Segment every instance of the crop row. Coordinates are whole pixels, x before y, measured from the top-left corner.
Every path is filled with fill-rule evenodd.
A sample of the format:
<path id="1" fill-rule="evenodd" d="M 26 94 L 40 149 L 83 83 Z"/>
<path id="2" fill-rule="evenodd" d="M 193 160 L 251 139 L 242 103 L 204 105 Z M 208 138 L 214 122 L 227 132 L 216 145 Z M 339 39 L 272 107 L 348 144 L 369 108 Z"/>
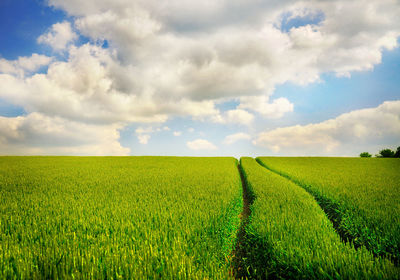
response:
<path id="1" fill-rule="evenodd" d="M 399 178 L 400 160 L 396 159 L 384 159 L 376 158 L 372 159 L 356 158 L 280 158 L 263 157 L 256 159 L 264 166 L 290 179 L 304 188 L 313 195 L 332 221 L 343 239 L 353 242 L 356 247 L 365 246 L 375 255 L 386 256 L 399 265 L 400 259 L 400 182 Z"/>
<path id="2" fill-rule="evenodd" d="M 0 157 L 0 279 L 11 279 L 224 279 L 246 275 L 252 278 L 339 279 L 399 279 L 400 271 L 389 259 L 379 255 L 396 258 L 399 234 L 399 186 L 396 172 L 399 162 L 381 159 L 265 158 L 242 158 L 240 167 L 244 178 L 244 202 L 237 160 L 232 158 L 117 157 Z M 238 232 L 243 203 L 250 203 L 251 215 L 243 209 L 242 224 Z M 345 235 L 351 242 L 343 242 L 337 232 Z M 367 232 L 368 242 L 357 231 Z M 370 246 L 383 243 L 385 247 Z"/>
<path id="3" fill-rule="evenodd" d="M 61 157 L 1 157 L 0 165 L 0 279 L 159 279 L 225 279 L 231 276 L 229 258 L 235 242 L 236 232 L 240 222 L 239 214 L 242 209 L 242 190 L 237 167 L 237 160 L 232 158 L 203 158 L 129 157 L 125 158 Z"/>
<path id="4" fill-rule="evenodd" d="M 356 250 L 351 243 L 344 243 L 336 232 L 324 212 L 318 205 L 310 194 L 302 188 L 283 177 L 268 170 L 260 165 L 253 158 L 242 158 L 241 163 L 248 189 L 255 197 L 251 207 L 252 211 L 250 221 L 247 229 L 246 244 L 248 252 L 246 256 L 247 267 L 251 278 L 261 279 L 272 278 L 303 279 L 398 279 L 399 271 L 388 259 L 374 257 L 365 247 L 361 247 Z"/>

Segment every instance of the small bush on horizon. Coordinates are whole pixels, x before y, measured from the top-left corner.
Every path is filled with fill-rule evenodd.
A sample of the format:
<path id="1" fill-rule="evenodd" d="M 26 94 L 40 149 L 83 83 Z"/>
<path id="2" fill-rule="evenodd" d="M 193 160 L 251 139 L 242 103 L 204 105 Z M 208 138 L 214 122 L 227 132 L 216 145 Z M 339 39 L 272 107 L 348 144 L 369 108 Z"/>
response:
<path id="1" fill-rule="evenodd" d="M 378 155 L 377 156 L 377 157 L 388 158 L 393 158 L 395 156 L 395 152 L 390 149 L 382 149 L 384 150 L 380 150 Z"/>
<path id="2" fill-rule="evenodd" d="M 370 153 L 366 152 L 362 152 L 362 154 L 361 152 L 359 156 L 361 157 L 368 158 L 372 157 L 372 155 Z"/>
<path id="3" fill-rule="evenodd" d="M 397 149 L 394 155 L 395 158 L 400 158 L 400 146 L 398 147 L 397 148 Z"/>

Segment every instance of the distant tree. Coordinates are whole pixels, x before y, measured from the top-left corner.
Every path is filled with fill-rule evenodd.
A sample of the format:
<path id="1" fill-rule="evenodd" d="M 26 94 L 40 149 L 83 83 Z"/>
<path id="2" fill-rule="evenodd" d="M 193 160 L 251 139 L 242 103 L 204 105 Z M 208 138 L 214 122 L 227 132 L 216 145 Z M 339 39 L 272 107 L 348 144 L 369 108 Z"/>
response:
<path id="1" fill-rule="evenodd" d="M 395 158 L 400 158 L 400 146 L 398 147 L 397 148 L 397 149 L 394 155 Z"/>
<path id="2" fill-rule="evenodd" d="M 369 158 L 373 156 L 367 152 L 362 152 L 362 154 L 361 152 L 359 156 L 362 157 Z"/>
<path id="3" fill-rule="evenodd" d="M 390 149 L 384 149 L 379 152 L 379 157 L 387 158 L 391 158 L 394 157 L 395 153 L 395 152 Z"/>

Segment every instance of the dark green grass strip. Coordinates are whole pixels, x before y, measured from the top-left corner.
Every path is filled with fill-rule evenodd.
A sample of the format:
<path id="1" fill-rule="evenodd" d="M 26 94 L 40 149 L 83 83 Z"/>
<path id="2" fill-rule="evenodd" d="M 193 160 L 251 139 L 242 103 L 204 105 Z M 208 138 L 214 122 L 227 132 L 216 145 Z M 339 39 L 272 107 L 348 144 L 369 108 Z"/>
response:
<path id="1" fill-rule="evenodd" d="M 237 279 L 247 279 L 250 277 L 249 266 L 248 261 L 251 256 L 249 253 L 248 243 L 249 237 L 246 230 L 250 220 L 251 212 L 251 206 L 254 200 L 254 194 L 249 188 L 246 181 L 242 168 L 240 164 L 238 164 L 238 169 L 241 179 L 243 191 L 243 209 L 241 215 L 241 223 L 237 234 L 237 238 L 235 248 L 232 253 L 232 262 L 233 276 Z"/>
<path id="2" fill-rule="evenodd" d="M 335 230 L 344 243 L 350 243 L 357 249 L 364 245 L 375 257 L 384 257 L 389 259 L 397 266 L 399 266 L 399 259 L 393 257 L 393 254 L 388 255 L 385 250 L 377 250 L 375 247 L 377 246 L 375 241 L 379 237 L 374 236 L 375 232 L 370 232 L 368 236 L 366 237 L 359 234 L 362 230 L 358 231 L 352 230 L 346 224 L 350 220 L 352 220 L 349 213 L 338 203 L 318 192 L 314 190 L 308 185 L 284 173 L 274 169 L 265 164 L 265 163 L 257 157 L 256 160 L 260 165 L 268 170 L 285 178 L 304 189 L 314 197 L 318 204 L 332 223 Z"/>

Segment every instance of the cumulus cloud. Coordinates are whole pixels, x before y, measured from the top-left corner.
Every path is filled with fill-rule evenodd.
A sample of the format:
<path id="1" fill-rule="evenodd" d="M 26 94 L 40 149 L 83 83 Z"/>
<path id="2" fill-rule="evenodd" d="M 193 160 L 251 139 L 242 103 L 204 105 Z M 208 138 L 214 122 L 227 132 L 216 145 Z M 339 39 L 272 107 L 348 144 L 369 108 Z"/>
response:
<path id="1" fill-rule="evenodd" d="M 187 147 L 192 150 L 216 150 L 217 148 L 215 145 L 204 139 L 195 139 L 197 140 L 187 142 Z"/>
<path id="2" fill-rule="evenodd" d="M 39 113 L 31 113 L 26 116 L 12 117 L 0 117 L 0 154 L 3 155 L 129 155 L 130 149 L 121 146 L 119 142 L 119 129 L 122 127 L 118 125 L 92 125 L 75 122 L 60 118 L 51 118 Z"/>
<path id="3" fill-rule="evenodd" d="M 240 103 L 239 108 L 249 109 L 259 113 L 263 116 L 267 118 L 281 118 L 285 113 L 292 112 L 294 107 L 292 103 L 287 99 L 282 97 L 274 100 L 270 103 L 268 96 L 263 95 L 261 96 L 249 96 L 240 98 Z"/>
<path id="4" fill-rule="evenodd" d="M 62 51 L 66 49 L 69 44 L 70 44 L 78 38 L 78 36 L 72 29 L 70 22 L 64 21 L 64 22 L 53 24 L 50 29 L 48 33 L 41 35 L 37 40 L 38 43 L 45 44 L 49 45 L 54 51 Z"/>
<path id="5" fill-rule="evenodd" d="M 247 140 L 251 139 L 251 136 L 249 134 L 243 133 L 235 133 L 237 134 L 233 134 L 226 136 L 223 142 L 224 144 L 229 145 L 230 145 L 238 141 L 243 140 Z"/>
<path id="6" fill-rule="evenodd" d="M 0 74 L 0 82 L 9 86 L 0 87 L 0 97 L 7 98 L 30 111 L 44 113 L 44 114 L 88 122 L 106 123 L 123 122 L 133 122 L 144 123 L 148 122 L 159 123 L 165 122 L 170 114 L 198 117 L 213 115 L 218 113 L 212 101 L 194 101 L 189 99 L 156 95 L 151 88 L 151 81 L 144 89 L 140 84 L 141 77 L 135 74 L 135 70 L 131 73 L 116 59 L 115 53 L 91 44 L 86 44 L 79 47 L 72 46 L 69 50 L 69 56 L 67 61 L 50 63 L 46 74 L 36 74 L 27 78 L 12 78 Z"/>
<path id="7" fill-rule="evenodd" d="M 170 131 L 170 128 L 168 126 L 158 127 L 154 127 L 151 126 L 147 127 L 139 127 L 134 131 L 138 134 L 147 134 L 159 132 L 164 131 Z"/>
<path id="8" fill-rule="evenodd" d="M 138 127 L 135 131 L 136 134 L 146 134 L 153 133 L 154 131 L 153 127 Z"/>
<path id="9" fill-rule="evenodd" d="M 253 122 L 254 118 L 254 115 L 245 110 L 241 109 L 232 109 L 234 110 L 229 110 L 221 114 L 214 116 L 213 116 L 212 120 L 217 123 L 226 124 L 234 124 L 249 125 Z"/>
<path id="10" fill-rule="evenodd" d="M 182 132 L 180 131 L 175 131 L 174 130 L 173 135 L 177 137 L 182 135 Z"/>
<path id="11" fill-rule="evenodd" d="M 151 18 L 149 11 L 143 9 L 136 5 L 130 6 L 128 3 L 123 11 L 119 10 L 117 11 L 112 9 L 102 12 L 87 14 L 83 17 L 78 18 L 75 23 L 77 28 L 86 36 L 97 39 L 106 39 L 111 41 L 116 46 L 123 49 L 136 46 L 135 44 L 149 37 L 161 29 L 161 24 Z"/>
<path id="12" fill-rule="evenodd" d="M 149 121 L 165 121 L 169 116 L 182 115 L 198 118 L 219 115 L 213 104 L 220 100 L 231 100 L 239 97 L 242 101 L 240 109 L 250 109 L 270 118 L 278 118 L 293 110 L 293 105 L 285 98 L 271 99 L 275 87 L 286 82 L 306 84 L 318 81 L 322 73 L 333 72 L 339 75 L 350 75 L 351 71 L 361 71 L 370 69 L 381 60 L 381 54 L 384 49 L 392 49 L 397 46 L 397 39 L 400 33 L 400 25 L 397 20 L 400 9 L 398 3 L 388 0 L 366 2 L 362 0 L 349 2 L 344 0 L 328 1 L 264 1 L 206 1 L 188 2 L 177 0 L 164 2 L 139 0 L 133 1 L 121 0 L 116 2 L 106 1 L 70 1 L 50 0 L 50 4 L 67 12 L 74 17 L 76 29 L 96 42 L 107 40 L 113 53 L 105 68 L 104 77 L 112 82 L 108 91 L 94 94 L 99 99 L 113 95 L 118 99 L 123 95 L 128 101 L 129 107 L 137 110 L 125 110 L 121 105 L 109 113 L 120 118 L 120 111 L 128 121 L 142 121 L 136 115 L 141 108 L 156 118 L 148 118 Z M 317 23 L 294 27 L 287 31 L 279 28 L 284 14 L 290 19 L 313 17 L 316 13 L 324 19 Z"/>
<path id="13" fill-rule="evenodd" d="M 250 125 L 254 118 L 253 111 L 267 118 L 279 118 L 293 110 L 293 104 L 284 97 L 273 99 L 275 87 L 288 82 L 303 85 L 319 81 L 322 73 L 334 73 L 339 76 L 350 76 L 353 71 L 363 71 L 371 69 L 381 61 L 382 52 L 397 47 L 397 40 L 400 34 L 400 6 L 398 1 L 388 0 L 373 1 L 357 0 L 349 2 L 344 0 L 322 1 L 260 1 L 226 0 L 184 1 L 128 0 L 108 1 L 48 0 L 49 4 L 66 12 L 72 20 L 55 24 L 44 34 L 39 37 L 37 41 L 51 46 L 55 52 L 63 51 L 64 57 L 60 62 L 43 56 L 34 55 L 30 58 L 14 61 L 0 60 L 0 97 L 11 103 L 23 107 L 28 113 L 36 112 L 53 119 L 58 118 L 89 125 L 106 125 L 137 123 L 163 123 L 174 117 L 181 116 L 224 124 L 233 123 Z M 282 19 L 289 14 L 288 19 L 311 18 L 315 15 L 322 15 L 319 22 L 294 26 L 287 30 L 282 28 Z M 241 104 L 235 109 L 221 112 L 214 105 L 239 100 Z M 79 35 L 87 36 L 90 42 L 79 46 L 77 40 Z M 44 73 L 34 73 L 38 68 L 48 64 L 48 70 Z"/>
<path id="14" fill-rule="evenodd" d="M 140 144 L 142 144 L 146 145 L 150 139 L 152 134 L 164 131 L 168 131 L 171 129 L 167 126 L 159 127 L 154 127 L 148 126 L 150 127 L 139 127 L 135 130 L 135 134 L 136 134 Z"/>
<path id="15" fill-rule="evenodd" d="M 35 53 L 28 57 L 20 57 L 16 60 L 7 60 L 0 57 L 0 73 L 14 75 L 14 76 L 23 77 L 25 76 L 25 74 L 34 72 L 40 69 L 41 67 L 49 65 L 53 58 L 44 55 L 40 55 Z"/>
<path id="16" fill-rule="evenodd" d="M 340 151 L 352 151 L 360 149 L 365 149 L 378 150 L 381 145 L 397 145 L 400 138 L 400 101 L 388 101 L 375 108 L 357 110 L 343 114 L 334 119 L 332 119 L 319 123 L 278 128 L 273 130 L 261 133 L 254 142 L 253 144 L 268 148 L 276 153 L 289 154 L 315 155 L 322 154 L 334 154 Z"/>
<path id="17" fill-rule="evenodd" d="M 152 137 L 148 134 L 140 134 L 137 136 L 140 144 L 142 144 L 146 145 L 150 139 Z"/>
<path id="18" fill-rule="evenodd" d="M 91 39 L 90 43 L 79 47 L 69 46 L 77 36 L 67 21 L 53 25 L 48 33 L 42 35 L 38 41 L 51 44 L 55 49 L 67 49 L 67 61 L 51 63 L 48 73 L 17 81 L 25 86 L 26 95 L 20 105 L 41 113 L 90 122 L 164 122 L 171 116 L 191 116 L 197 119 L 210 120 L 221 114 L 220 123 L 229 123 L 236 119 L 242 124 L 250 124 L 252 117 L 244 109 L 257 112 L 268 118 L 278 118 L 293 110 L 293 105 L 285 98 L 271 99 L 274 89 L 277 85 L 287 82 L 305 84 L 318 81 L 321 73 L 332 72 L 342 75 L 349 75 L 351 71 L 360 71 L 370 69 L 380 61 L 382 50 L 396 47 L 400 29 L 397 19 L 400 9 L 393 1 L 370 1 L 365 5 L 365 1 L 359 0 L 349 3 L 342 0 L 330 1 L 281 1 L 277 3 L 269 1 L 205 1 L 188 3 L 178 0 L 161 3 L 157 1 L 84 1 L 70 1 L 50 0 L 50 4 L 67 12 L 72 18 L 77 31 Z M 282 15 L 291 14 L 291 18 L 311 16 L 316 13 L 322 14 L 324 19 L 320 23 L 293 27 L 288 32 L 279 28 Z M 232 112 L 220 112 L 215 107 L 216 102 L 234 100 L 241 99 L 241 105 Z M 106 49 L 99 47 L 97 42 L 108 41 L 110 47 Z"/>

